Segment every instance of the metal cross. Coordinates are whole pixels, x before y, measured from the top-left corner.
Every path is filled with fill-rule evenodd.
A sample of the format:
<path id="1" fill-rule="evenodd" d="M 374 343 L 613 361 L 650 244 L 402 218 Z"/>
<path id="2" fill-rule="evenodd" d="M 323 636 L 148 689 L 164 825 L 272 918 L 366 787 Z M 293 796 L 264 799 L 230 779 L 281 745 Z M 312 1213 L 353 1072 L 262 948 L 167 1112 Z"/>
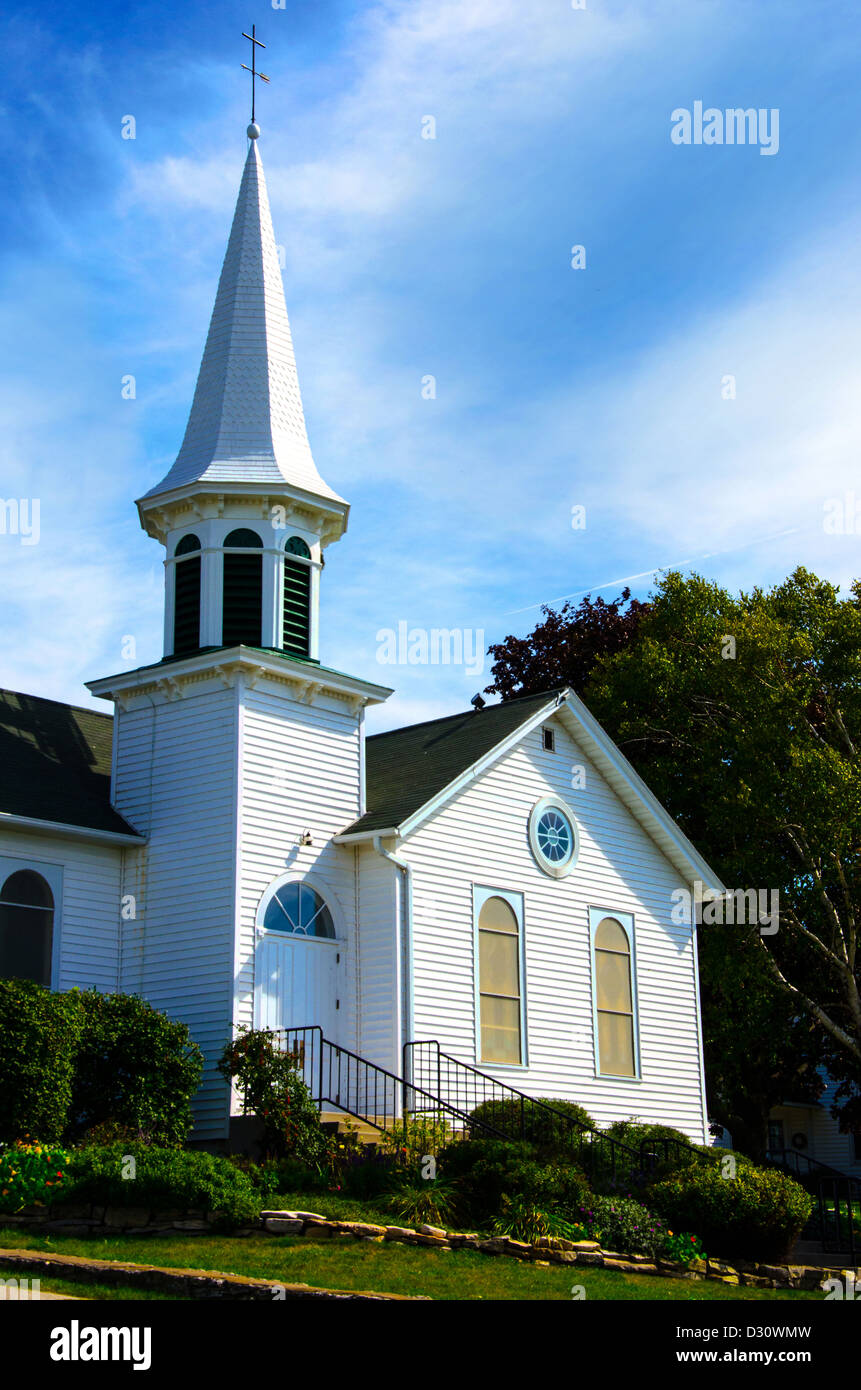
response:
<path id="1" fill-rule="evenodd" d="M 241 65 L 243 69 L 250 72 L 252 76 L 252 104 L 251 121 L 255 123 L 255 82 L 257 77 L 268 84 L 270 80 L 268 76 L 256 69 L 256 47 L 265 48 L 265 44 L 256 39 L 256 25 L 252 25 L 252 32 L 250 36 L 243 31 L 243 36 L 252 43 L 252 64 L 250 68 L 245 64 Z"/>

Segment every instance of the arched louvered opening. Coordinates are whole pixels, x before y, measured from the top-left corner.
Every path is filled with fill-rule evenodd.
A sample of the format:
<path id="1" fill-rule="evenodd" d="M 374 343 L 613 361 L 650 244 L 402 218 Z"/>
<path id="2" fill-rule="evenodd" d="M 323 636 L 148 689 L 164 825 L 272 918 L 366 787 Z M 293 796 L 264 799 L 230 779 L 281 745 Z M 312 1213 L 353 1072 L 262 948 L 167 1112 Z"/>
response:
<path id="1" fill-rule="evenodd" d="M 201 548 L 197 535 L 189 534 L 180 539 L 175 551 L 174 598 L 174 629 L 173 650 L 174 656 L 199 650 L 200 644 Z"/>
<path id="2" fill-rule="evenodd" d="M 306 657 L 310 655 L 311 554 L 308 545 L 298 535 L 287 539 L 285 547 L 284 572 L 282 646 L 284 651 L 294 655 Z"/>
<path id="3" fill-rule="evenodd" d="M 16 870 L 6 879 L 0 892 L 0 978 L 17 978 L 35 981 L 46 986 L 51 986 L 54 902 L 50 887 L 42 876 L 31 870 Z"/>
<path id="4" fill-rule="evenodd" d="M 224 564 L 222 642 L 224 646 L 247 645 L 259 647 L 262 643 L 262 591 L 263 569 L 262 541 L 256 533 L 246 528 L 239 528 L 229 533 L 224 543 Z"/>

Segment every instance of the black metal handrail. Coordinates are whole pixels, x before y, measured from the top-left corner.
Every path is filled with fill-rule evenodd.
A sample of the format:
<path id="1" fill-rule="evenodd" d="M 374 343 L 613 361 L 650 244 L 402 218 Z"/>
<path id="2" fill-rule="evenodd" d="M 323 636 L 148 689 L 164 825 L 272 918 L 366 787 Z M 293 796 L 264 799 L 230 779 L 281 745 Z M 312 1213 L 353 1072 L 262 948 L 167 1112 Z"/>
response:
<path id="1" fill-rule="evenodd" d="M 801 1179 L 808 1177 L 814 1178 L 825 1177 L 844 1180 L 861 1195 L 861 1180 L 853 1176 L 824 1163 L 796 1149 L 767 1150 L 765 1157 L 767 1162 L 775 1166 L 785 1168 Z"/>
<path id="2" fill-rule="evenodd" d="M 448 1141 L 476 1135 L 501 1139 L 504 1135 L 490 1123 L 474 1118 L 446 1100 L 325 1037 L 319 1024 L 301 1027 L 267 1030 L 283 1050 L 294 1055 L 315 1103 L 330 1104 L 383 1133 L 400 1124 L 401 1149 L 410 1156 L 434 1153 Z"/>
<path id="3" fill-rule="evenodd" d="M 835 1177 L 818 1175 L 807 1179 L 805 1185 L 814 1199 L 814 1208 L 804 1235 L 818 1240 L 824 1252 L 849 1255 L 849 1264 L 854 1264 L 856 1255 L 861 1254 L 861 1184 L 848 1175 Z"/>
<path id="4" fill-rule="evenodd" d="M 562 1130 L 566 1143 L 582 1167 L 592 1175 L 598 1170 L 614 1179 L 619 1176 L 630 1177 L 653 1170 L 660 1160 L 692 1156 L 698 1161 L 704 1158 L 702 1151 L 679 1140 L 668 1138 L 649 1139 L 640 1144 L 639 1151 L 540 1099 L 533 1097 L 442 1051 L 437 1040 L 410 1041 L 404 1045 L 404 1074 L 418 1079 L 423 1087 L 454 1104 L 460 1111 L 470 1114 L 480 1105 L 489 1107 L 490 1124 L 508 1138 L 531 1140 L 551 1126 Z"/>

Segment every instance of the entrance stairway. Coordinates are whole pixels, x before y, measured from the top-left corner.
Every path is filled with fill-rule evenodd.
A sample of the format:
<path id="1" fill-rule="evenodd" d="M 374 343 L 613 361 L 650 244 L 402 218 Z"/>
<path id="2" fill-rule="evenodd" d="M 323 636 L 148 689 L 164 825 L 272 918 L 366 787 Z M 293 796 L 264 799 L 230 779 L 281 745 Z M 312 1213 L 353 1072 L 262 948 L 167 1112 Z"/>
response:
<path id="1" fill-rule="evenodd" d="M 382 1122 L 378 1124 L 342 1111 L 321 1110 L 319 1115 L 321 1126 L 329 1134 L 348 1136 L 355 1136 L 358 1143 L 364 1147 L 376 1146 L 380 1143 L 382 1131 L 391 1126 Z"/>
<path id="2" fill-rule="evenodd" d="M 344 1132 L 355 1125 L 362 1143 L 377 1143 L 380 1133 L 407 1120 L 401 1153 L 408 1157 L 432 1153 L 453 1139 L 475 1137 L 530 1140 L 552 1131 L 587 1173 L 629 1177 L 674 1157 L 703 1158 L 696 1146 L 671 1138 L 650 1141 L 636 1150 L 547 1102 L 531 1097 L 442 1051 L 435 1040 L 407 1043 L 404 1048 L 403 1074 L 399 1076 L 324 1037 L 320 1026 L 275 1030 L 282 1048 L 294 1056 L 325 1122 Z"/>

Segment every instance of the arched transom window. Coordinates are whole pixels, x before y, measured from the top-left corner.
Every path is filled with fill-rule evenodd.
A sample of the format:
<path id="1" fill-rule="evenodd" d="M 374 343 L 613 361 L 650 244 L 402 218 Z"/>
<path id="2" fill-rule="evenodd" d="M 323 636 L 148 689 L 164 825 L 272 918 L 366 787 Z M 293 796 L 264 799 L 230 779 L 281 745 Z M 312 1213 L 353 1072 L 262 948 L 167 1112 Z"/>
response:
<path id="1" fill-rule="evenodd" d="M 48 883 L 39 873 L 23 868 L 10 874 L 0 888 L 0 978 L 16 978 L 32 980 L 47 986 L 51 984 L 54 907 L 54 898 Z"/>
<path id="2" fill-rule="evenodd" d="M 314 937 L 333 940 L 336 934 L 331 913 L 325 901 L 315 889 L 304 883 L 291 882 L 279 886 L 274 892 L 265 910 L 263 924 L 265 928 L 307 938 Z"/>

